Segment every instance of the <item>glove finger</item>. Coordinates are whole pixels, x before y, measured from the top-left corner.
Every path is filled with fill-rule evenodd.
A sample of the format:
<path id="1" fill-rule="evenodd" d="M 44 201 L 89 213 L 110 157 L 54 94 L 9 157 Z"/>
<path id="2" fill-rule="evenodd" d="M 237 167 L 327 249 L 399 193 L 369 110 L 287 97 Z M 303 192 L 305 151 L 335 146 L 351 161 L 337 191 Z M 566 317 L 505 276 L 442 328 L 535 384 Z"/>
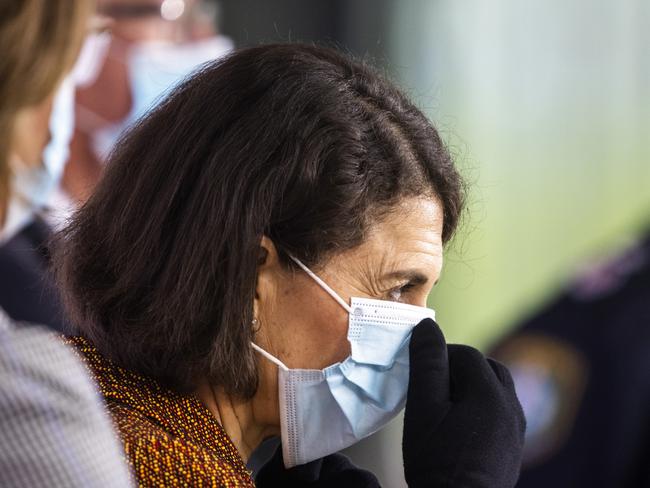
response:
<path id="1" fill-rule="evenodd" d="M 430 454 L 436 445 L 436 430 L 451 408 L 449 366 L 446 343 L 441 330 L 433 320 L 425 319 L 414 328 L 411 335 L 409 346 L 410 361 L 409 368 L 409 380 L 404 420 L 403 443 L 403 452 L 406 478 L 410 479 L 418 473 L 426 472 L 430 468 L 431 462 Z"/>
<path id="2" fill-rule="evenodd" d="M 469 346 L 461 345 L 448 345 L 451 386 L 451 397 L 454 402 L 470 398 L 480 400 L 494 397 L 504 388 L 497 374 L 481 352 Z"/>
<path id="3" fill-rule="evenodd" d="M 407 403 L 415 403 L 424 408 L 428 405 L 449 401 L 450 384 L 447 348 L 444 336 L 438 325 L 431 319 L 424 319 L 412 331 L 409 347 L 410 360 L 409 373 L 409 382 Z"/>
<path id="4" fill-rule="evenodd" d="M 527 423 L 523 409 L 519 401 L 513 379 L 507 367 L 494 359 L 488 358 L 487 360 L 501 383 L 510 395 L 511 399 L 516 407 L 515 409 L 517 414 L 516 418 L 519 422 L 520 441 L 523 445 L 525 431 Z"/>
<path id="5" fill-rule="evenodd" d="M 497 377 L 500 383 L 509 391 L 514 393 L 515 389 L 515 385 L 509 370 L 505 365 L 492 358 L 487 358 L 487 361 Z"/>

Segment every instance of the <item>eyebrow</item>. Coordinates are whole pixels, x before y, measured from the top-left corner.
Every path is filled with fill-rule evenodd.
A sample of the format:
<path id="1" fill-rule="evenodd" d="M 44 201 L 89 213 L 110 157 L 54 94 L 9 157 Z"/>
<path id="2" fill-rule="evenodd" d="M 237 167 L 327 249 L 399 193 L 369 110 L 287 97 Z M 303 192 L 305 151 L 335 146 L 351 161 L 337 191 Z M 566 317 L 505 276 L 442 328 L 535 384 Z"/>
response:
<path id="1" fill-rule="evenodd" d="M 399 270 L 387 274 L 382 277 L 383 279 L 390 280 L 407 280 L 414 285 L 418 285 L 426 283 L 429 279 L 426 275 L 416 270 Z M 437 280 L 435 284 L 433 285 L 437 284 Z"/>

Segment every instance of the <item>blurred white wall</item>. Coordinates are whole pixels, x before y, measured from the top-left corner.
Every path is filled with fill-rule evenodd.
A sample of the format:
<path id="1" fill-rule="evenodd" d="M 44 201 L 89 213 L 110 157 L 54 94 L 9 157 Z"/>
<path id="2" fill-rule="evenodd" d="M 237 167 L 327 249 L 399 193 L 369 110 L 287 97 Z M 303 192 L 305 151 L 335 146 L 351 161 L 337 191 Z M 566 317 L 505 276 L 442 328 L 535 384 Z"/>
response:
<path id="1" fill-rule="evenodd" d="M 431 298 L 451 339 L 484 343 L 568 277 L 581 259 L 618 239 L 650 216 L 650 3 L 644 0 L 577 0 L 573 2 L 550 1 L 476 0 L 461 2 L 402 1 L 395 10 L 392 58 L 405 68 L 397 73 L 416 98 L 421 100 L 450 143 L 472 186 L 466 225 L 448 258 L 443 283 Z"/>

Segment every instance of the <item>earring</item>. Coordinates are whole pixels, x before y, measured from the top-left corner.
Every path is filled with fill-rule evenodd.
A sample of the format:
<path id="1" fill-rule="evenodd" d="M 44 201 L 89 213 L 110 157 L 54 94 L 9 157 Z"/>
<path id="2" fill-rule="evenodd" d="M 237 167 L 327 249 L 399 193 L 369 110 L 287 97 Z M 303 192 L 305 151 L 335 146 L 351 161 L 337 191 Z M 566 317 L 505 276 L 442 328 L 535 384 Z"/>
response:
<path id="1" fill-rule="evenodd" d="M 251 322 L 253 332 L 255 332 L 259 331 L 260 326 L 259 322 L 257 318 L 253 318 Z"/>

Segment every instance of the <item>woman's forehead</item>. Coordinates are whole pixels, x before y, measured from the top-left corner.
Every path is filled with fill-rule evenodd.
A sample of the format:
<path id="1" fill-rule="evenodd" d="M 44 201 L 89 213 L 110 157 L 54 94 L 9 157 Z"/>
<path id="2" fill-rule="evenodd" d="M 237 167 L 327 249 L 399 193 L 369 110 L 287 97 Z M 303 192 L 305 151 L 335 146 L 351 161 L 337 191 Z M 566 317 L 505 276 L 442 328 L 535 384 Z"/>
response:
<path id="1" fill-rule="evenodd" d="M 411 252 L 430 252 L 442 247 L 443 217 L 443 208 L 438 200 L 414 197 L 404 201 L 397 206 L 381 220 L 370 227 L 367 240 L 368 247 L 376 251 L 382 250 L 391 251 L 399 254 Z"/>
<path id="2" fill-rule="evenodd" d="M 435 274 L 436 280 L 442 266 L 443 245 L 442 241 L 443 221 L 443 212 L 441 204 L 435 200 L 427 198 L 412 198 L 403 202 L 376 224 L 371 224 L 366 240 L 362 244 L 340 257 L 357 267 L 367 268 L 365 272 L 389 272 L 406 267 L 426 269 L 429 276 Z"/>

